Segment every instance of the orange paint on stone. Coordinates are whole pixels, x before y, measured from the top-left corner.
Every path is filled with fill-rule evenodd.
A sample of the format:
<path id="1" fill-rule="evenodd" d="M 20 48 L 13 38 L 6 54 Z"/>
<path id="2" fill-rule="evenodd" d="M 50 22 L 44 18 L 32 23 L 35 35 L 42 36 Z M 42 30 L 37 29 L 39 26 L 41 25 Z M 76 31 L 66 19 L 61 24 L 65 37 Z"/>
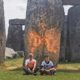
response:
<path id="1" fill-rule="evenodd" d="M 54 27 L 53 29 L 47 30 L 46 31 L 44 36 L 42 38 L 37 32 L 31 31 L 30 31 L 28 36 L 29 42 L 29 51 L 33 53 L 34 53 L 34 52 L 40 45 L 44 44 L 48 52 L 58 53 L 60 44 L 60 34 Z"/>
<path id="2" fill-rule="evenodd" d="M 39 47 L 40 45 L 43 49 L 44 47 L 44 52 L 47 52 L 45 51 L 55 54 L 59 53 L 60 47 L 60 32 L 58 28 L 57 27 L 53 27 L 49 29 L 46 28 L 48 28 L 46 24 L 44 19 L 43 18 L 39 21 L 38 25 L 38 29 L 41 31 L 37 32 L 35 30 L 31 29 L 29 29 L 28 34 L 28 46 L 29 44 L 28 48 L 29 52 L 35 53 L 35 52 Z"/>
<path id="3" fill-rule="evenodd" d="M 45 40 L 47 49 L 49 52 L 58 53 L 59 52 L 60 40 L 60 33 L 58 32 L 57 31 L 54 27 L 53 29 L 47 30 L 45 34 Z"/>
<path id="4" fill-rule="evenodd" d="M 35 32 L 34 31 L 30 31 L 28 36 L 29 44 L 29 51 L 33 53 L 34 53 L 34 52 L 36 49 L 41 43 L 41 39 L 39 35 Z"/>

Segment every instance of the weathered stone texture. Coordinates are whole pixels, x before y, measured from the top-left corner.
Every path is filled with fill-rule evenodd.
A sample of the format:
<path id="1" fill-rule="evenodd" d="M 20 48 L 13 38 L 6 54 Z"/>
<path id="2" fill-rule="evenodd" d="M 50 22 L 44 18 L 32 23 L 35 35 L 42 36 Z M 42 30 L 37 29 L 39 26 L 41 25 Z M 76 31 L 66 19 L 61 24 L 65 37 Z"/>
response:
<path id="1" fill-rule="evenodd" d="M 55 64 L 58 62 L 60 50 L 60 44 L 61 32 L 63 25 L 64 21 L 63 23 L 64 19 L 64 11 L 62 5 L 62 1 L 60 0 L 28 0 L 28 3 L 26 16 L 27 20 L 26 18 L 26 28 L 25 39 L 25 43 L 26 55 L 31 52 L 34 53 L 38 60 L 41 60 L 43 55 L 46 53 L 49 53 L 50 59 L 52 59 Z"/>
<path id="2" fill-rule="evenodd" d="M 69 9 L 68 18 L 68 24 L 67 22 L 68 26 L 68 36 L 67 45 L 69 46 L 66 46 L 70 48 L 69 49 L 67 52 L 69 52 L 67 54 L 68 58 L 70 58 L 71 61 L 76 61 L 80 60 L 80 4 L 79 6 L 75 6 Z M 69 57 L 69 56 L 70 56 L 71 57 Z"/>
<path id="3" fill-rule="evenodd" d="M 5 37 L 6 39 L 5 32 L 5 24 L 4 17 L 4 13 L 3 0 L 0 0 L 0 63 L 4 62 L 5 50 L 5 43 L 6 45 L 5 40 L 6 42 Z"/>
<path id="4" fill-rule="evenodd" d="M 67 42 L 66 44 L 67 38 L 67 15 L 66 17 L 65 15 L 64 26 L 61 33 L 61 39 L 60 52 L 60 61 L 65 61 L 66 55 L 66 48 Z"/>
<path id="5" fill-rule="evenodd" d="M 10 21 L 9 19 L 9 24 L 16 25 L 25 25 L 25 19 L 11 19 Z"/>
<path id="6" fill-rule="evenodd" d="M 24 31 L 22 29 L 22 23 L 24 26 L 24 22 L 26 21 L 22 20 L 16 19 L 14 20 L 10 20 L 9 23 L 8 35 L 7 42 L 6 46 L 15 50 L 16 51 L 24 50 L 24 37 L 23 34 L 24 36 Z"/>
<path id="7" fill-rule="evenodd" d="M 80 0 L 62 0 L 64 5 L 79 5 L 80 4 Z"/>

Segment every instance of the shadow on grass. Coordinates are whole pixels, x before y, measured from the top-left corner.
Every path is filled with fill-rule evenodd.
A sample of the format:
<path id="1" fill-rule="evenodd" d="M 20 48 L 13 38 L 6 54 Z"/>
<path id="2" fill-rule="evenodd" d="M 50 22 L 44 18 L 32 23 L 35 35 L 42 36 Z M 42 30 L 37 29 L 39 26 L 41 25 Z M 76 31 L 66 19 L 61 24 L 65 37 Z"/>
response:
<path id="1" fill-rule="evenodd" d="M 80 70 L 59 70 L 56 72 L 60 72 L 71 73 L 80 73 Z"/>
<path id="2" fill-rule="evenodd" d="M 18 68 L 10 70 L 8 71 L 22 71 L 23 70 L 22 66 L 21 68 Z"/>
<path id="3" fill-rule="evenodd" d="M 59 64 L 80 64 L 80 61 L 76 61 L 78 62 L 75 61 L 73 62 L 59 62 Z"/>

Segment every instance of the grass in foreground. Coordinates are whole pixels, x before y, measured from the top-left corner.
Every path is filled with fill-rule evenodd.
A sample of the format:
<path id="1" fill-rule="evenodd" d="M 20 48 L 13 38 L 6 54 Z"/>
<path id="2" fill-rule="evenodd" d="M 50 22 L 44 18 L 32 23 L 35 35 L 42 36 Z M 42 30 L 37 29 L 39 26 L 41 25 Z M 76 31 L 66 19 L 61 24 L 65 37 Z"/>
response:
<path id="1" fill-rule="evenodd" d="M 34 76 L 28 75 L 30 76 L 24 75 L 23 76 L 23 72 L 21 68 L 19 67 L 21 67 L 23 60 L 24 59 L 16 59 L 14 60 L 7 61 L 6 60 L 5 65 L 3 69 L 0 68 L 0 80 L 80 80 L 80 73 L 78 72 L 74 72 L 68 71 L 70 72 L 66 71 L 68 72 L 62 71 L 64 72 L 60 71 L 59 71 L 55 74 L 57 75 L 51 76 L 39 76 L 41 75 Z M 77 66 L 79 69 L 80 64 L 78 63 L 74 63 L 76 64 L 70 63 L 72 64 L 59 64 L 59 65 L 58 69 L 59 67 L 62 68 L 67 69 L 64 67 L 68 67 L 66 66 L 70 67 L 71 67 L 71 66 L 76 68 Z M 15 68 L 18 67 L 20 68 L 14 70 L 15 69 L 11 70 L 11 68 Z"/>

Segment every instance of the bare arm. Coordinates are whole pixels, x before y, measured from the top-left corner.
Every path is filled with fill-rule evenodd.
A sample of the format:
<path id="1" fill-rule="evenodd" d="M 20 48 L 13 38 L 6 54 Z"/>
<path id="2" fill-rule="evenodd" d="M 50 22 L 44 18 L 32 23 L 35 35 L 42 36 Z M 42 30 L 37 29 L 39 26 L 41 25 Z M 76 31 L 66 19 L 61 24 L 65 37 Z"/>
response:
<path id="1" fill-rule="evenodd" d="M 54 68 L 50 68 L 49 71 L 52 70 L 56 71 L 56 68 L 52 67 Z"/>
<path id="2" fill-rule="evenodd" d="M 36 68 L 37 64 L 36 60 L 32 71 L 34 71 Z"/>

